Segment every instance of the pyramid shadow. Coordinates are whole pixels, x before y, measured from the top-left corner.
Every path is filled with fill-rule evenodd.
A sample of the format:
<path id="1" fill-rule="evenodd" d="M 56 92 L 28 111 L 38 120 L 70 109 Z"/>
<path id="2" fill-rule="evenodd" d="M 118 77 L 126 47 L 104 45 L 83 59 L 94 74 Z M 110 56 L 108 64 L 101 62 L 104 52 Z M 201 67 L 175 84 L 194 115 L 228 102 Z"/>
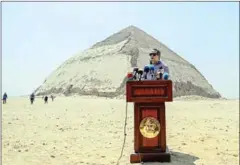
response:
<path id="1" fill-rule="evenodd" d="M 192 155 L 179 152 L 176 152 L 170 151 L 171 155 L 171 162 L 166 162 L 162 163 L 158 162 L 145 162 L 144 165 L 197 165 L 194 162 L 199 159 L 199 157 Z"/>

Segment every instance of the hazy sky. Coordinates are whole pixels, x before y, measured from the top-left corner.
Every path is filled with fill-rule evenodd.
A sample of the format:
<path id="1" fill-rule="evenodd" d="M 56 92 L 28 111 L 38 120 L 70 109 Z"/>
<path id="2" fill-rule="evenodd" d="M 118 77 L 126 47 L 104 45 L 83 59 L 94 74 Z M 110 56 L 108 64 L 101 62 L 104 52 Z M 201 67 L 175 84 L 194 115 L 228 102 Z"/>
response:
<path id="1" fill-rule="evenodd" d="M 12 96 L 29 94 L 41 84 L 42 84 L 45 78 L 67 59 L 80 51 L 88 48 L 95 43 L 104 39 L 110 35 L 130 25 L 134 25 L 145 31 L 156 38 L 195 66 L 206 78 L 212 86 L 224 96 L 230 98 L 235 98 L 239 96 L 239 7 L 237 2 L 195 2 L 197 3 L 190 2 L 168 3 L 164 2 L 132 3 L 126 2 L 119 3 L 113 2 L 105 3 L 101 2 L 97 3 L 62 3 L 58 2 L 52 3 L 47 2 L 43 3 L 16 3 L 4 2 L 2 5 L 2 37 L 2 90 Z"/>

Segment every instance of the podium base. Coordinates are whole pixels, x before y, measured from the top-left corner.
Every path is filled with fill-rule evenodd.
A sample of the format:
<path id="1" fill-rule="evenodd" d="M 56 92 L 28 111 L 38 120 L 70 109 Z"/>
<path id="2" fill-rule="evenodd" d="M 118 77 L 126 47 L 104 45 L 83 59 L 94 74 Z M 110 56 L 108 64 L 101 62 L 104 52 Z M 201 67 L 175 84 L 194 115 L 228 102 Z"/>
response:
<path id="1" fill-rule="evenodd" d="M 134 163 L 147 162 L 169 162 L 171 161 L 171 157 L 168 147 L 166 148 L 166 152 L 152 153 L 139 153 L 131 154 L 130 157 L 130 163 Z"/>

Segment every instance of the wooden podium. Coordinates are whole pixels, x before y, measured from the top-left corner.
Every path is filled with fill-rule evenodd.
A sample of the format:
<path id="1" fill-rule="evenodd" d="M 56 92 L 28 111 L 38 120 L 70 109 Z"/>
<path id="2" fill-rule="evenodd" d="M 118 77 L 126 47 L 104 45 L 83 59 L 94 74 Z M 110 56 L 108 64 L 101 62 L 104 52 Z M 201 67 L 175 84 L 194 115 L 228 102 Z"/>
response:
<path id="1" fill-rule="evenodd" d="M 130 163 L 149 162 L 170 162 L 171 160 L 170 153 L 166 144 L 166 137 L 165 102 L 172 101 L 172 80 L 151 80 L 149 81 L 127 81 L 126 88 L 126 102 L 134 102 L 134 147 L 135 153 L 130 155 Z"/>

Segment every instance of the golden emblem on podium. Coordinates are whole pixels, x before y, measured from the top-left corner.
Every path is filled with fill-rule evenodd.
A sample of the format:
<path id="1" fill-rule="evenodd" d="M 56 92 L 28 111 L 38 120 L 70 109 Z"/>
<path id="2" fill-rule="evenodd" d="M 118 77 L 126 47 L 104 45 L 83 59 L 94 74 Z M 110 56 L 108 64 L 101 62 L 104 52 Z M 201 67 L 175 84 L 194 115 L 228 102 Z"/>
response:
<path id="1" fill-rule="evenodd" d="M 159 134 L 160 130 L 160 124 L 158 120 L 153 117 L 147 117 L 143 119 L 140 124 L 140 128 L 139 128 L 142 135 L 147 138 L 153 138 L 157 136 Z"/>

